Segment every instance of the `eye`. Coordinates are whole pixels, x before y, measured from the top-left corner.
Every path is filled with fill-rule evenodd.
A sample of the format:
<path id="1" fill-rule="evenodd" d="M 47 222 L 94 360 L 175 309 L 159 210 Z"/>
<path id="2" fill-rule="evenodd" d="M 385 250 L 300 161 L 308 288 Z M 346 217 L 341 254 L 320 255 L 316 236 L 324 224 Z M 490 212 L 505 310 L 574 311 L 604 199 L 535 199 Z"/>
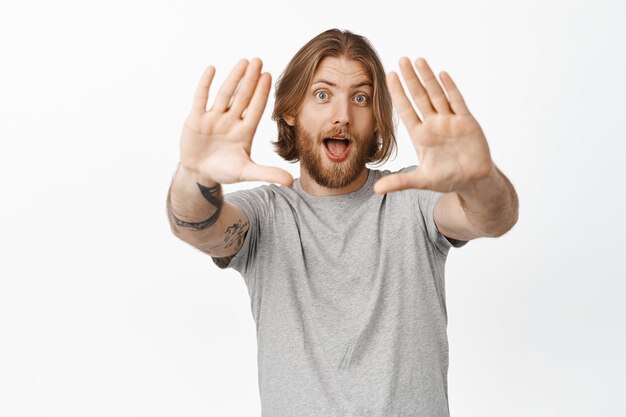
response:
<path id="1" fill-rule="evenodd" d="M 368 101 L 368 97 L 367 96 L 363 94 L 360 94 L 355 97 L 355 98 L 358 103 L 364 103 Z"/>
<path id="2" fill-rule="evenodd" d="M 318 91 L 316 94 L 317 98 L 322 99 L 320 100 L 325 100 L 328 96 L 328 94 L 326 92 L 322 91 Z"/>

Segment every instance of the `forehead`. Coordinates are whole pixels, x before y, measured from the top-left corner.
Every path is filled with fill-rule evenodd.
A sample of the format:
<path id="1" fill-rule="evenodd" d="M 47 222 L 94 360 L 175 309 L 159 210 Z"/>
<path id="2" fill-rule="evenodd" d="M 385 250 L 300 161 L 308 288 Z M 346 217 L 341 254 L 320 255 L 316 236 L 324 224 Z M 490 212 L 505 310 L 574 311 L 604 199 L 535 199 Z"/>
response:
<path id="1" fill-rule="evenodd" d="M 312 79 L 312 84 L 321 80 L 329 81 L 340 86 L 347 86 L 364 82 L 371 80 L 366 69 L 361 62 L 341 56 L 342 57 L 327 57 L 320 61 Z"/>

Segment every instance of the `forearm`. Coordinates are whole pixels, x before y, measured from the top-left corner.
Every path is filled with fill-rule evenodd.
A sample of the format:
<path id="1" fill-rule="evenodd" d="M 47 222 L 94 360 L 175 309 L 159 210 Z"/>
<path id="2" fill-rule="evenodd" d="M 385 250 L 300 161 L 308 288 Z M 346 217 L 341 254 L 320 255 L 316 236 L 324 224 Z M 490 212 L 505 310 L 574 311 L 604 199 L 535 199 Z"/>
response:
<path id="1" fill-rule="evenodd" d="M 216 233 L 214 225 L 218 222 L 223 204 L 222 186 L 218 183 L 205 180 L 200 187 L 193 175 L 181 166 L 179 166 L 168 192 L 167 201 L 167 214 L 172 232 L 178 236 L 182 234 L 207 234 Z"/>
<path id="2" fill-rule="evenodd" d="M 499 237 L 511 229 L 518 219 L 519 204 L 517 194 L 513 186 L 506 176 L 494 165 L 491 174 L 487 177 L 470 184 L 457 192 L 468 220 L 479 234 L 484 236 Z"/>

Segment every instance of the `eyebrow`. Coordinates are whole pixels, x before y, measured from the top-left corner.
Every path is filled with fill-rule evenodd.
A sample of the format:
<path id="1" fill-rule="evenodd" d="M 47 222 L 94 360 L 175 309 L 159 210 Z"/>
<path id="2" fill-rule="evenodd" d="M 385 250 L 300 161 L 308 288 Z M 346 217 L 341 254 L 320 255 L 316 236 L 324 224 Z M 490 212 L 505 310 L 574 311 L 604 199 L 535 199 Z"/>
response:
<path id="1" fill-rule="evenodd" d="M 369 81 L 365 81 L 360 83 L 353 85 L 349 88 L 354 89 L 361 87 L 366 86 L 373 88 L 373 84 Z M 316 80 L 310 85 L 312 86 L 319 83 L 323 83 L 328 85 L 332 87 L 338 86 L 334 83 L 324 80 Z"/>

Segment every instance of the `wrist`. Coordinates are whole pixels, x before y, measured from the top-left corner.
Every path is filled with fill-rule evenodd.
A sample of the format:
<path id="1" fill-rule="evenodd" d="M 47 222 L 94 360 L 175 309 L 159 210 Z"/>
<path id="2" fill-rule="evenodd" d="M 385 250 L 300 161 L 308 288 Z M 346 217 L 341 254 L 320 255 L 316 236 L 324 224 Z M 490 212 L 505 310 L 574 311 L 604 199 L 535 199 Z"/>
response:
<path id="1" fill-rule="evenodd" d="M 182 180 L 187 183 L 193 182 L 193 183 L 206 188 L 213 188 L 220 185 L 219 183 L 212 180 L 206 177 L 203 177 L 193 170 L 187 168 L 180 163 L 178 170 Z"/>

